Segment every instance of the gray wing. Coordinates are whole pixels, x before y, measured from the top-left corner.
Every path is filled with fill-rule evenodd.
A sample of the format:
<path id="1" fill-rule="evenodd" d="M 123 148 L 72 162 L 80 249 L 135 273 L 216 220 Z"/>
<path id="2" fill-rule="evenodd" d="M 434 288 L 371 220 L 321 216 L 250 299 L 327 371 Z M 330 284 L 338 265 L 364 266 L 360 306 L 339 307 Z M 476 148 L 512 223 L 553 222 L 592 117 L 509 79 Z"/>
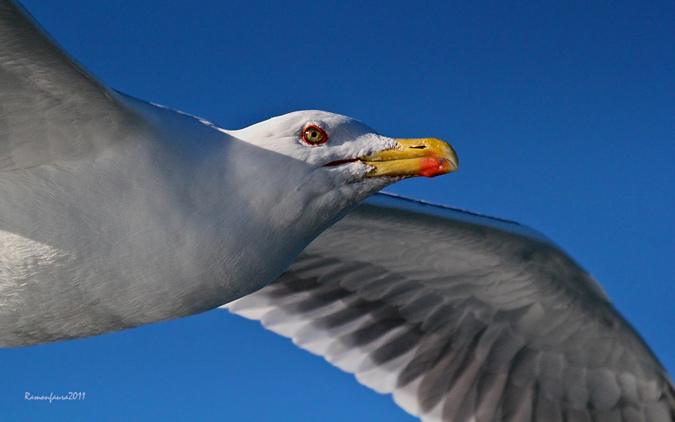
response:
<path id="1" fill-rule="evenodd" d="M 355 374 L 360 382 L 382 393 L 391 393 L 401 407 L 426 421 L 672 421 L 675 416 L 672 383 L 660 364 L 639 336 L 615 310 L 595 281 L 566 254 L 539 233 L 516 224 L 381 194 L 371 198 L 314 241 L 277 281 L 257 292 L 226 306 L 230 311 L 252 319 L 259 319 L 266 328 L 291 338 L 300 347 L 320 355 L 339 368 Z"/>
<path id="2" fill-rule="evenodd" d="M 128 137 L 138 123 L 135 116 L 115 98 L 113 94 L 64 54 L 29 16 L 22 7 L 8 0 L 0 0 L 0 171 L 24 168 L 76 159 L 100 151 L 112 143 L 120 141 Z"/>

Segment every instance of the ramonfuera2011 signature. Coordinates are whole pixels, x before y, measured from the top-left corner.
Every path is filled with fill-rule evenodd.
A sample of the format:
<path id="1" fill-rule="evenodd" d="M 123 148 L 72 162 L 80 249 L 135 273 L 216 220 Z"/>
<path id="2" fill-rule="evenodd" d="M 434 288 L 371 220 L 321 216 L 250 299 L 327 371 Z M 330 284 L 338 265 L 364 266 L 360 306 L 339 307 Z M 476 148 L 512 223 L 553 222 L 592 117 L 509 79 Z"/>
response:
<path id="1" fill-rule="evenodd" d="M 34 395 L 29 392 L 25 392 L 24 399 L 27 400 L 48 401 L 50 404 L 53 401 L 61 401 L 84 400 L 87 393 L 83 392 L 69 392 L 64 395 L 56 395 L 52 392 L 48 395 Z"/>

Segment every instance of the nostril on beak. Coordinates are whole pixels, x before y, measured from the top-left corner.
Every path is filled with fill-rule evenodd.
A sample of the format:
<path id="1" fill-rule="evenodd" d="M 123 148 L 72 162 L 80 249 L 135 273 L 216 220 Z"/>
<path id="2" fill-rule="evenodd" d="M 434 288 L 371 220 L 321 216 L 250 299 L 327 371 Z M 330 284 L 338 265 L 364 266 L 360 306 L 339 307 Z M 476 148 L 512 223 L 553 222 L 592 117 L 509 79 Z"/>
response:
<path id="1" fill-rule="evenodd" d="M 415 146 L 409 147 L 412 149 L 424 149 L 427 147 L 424 145 L 418 145 L 420 146 Z"/>

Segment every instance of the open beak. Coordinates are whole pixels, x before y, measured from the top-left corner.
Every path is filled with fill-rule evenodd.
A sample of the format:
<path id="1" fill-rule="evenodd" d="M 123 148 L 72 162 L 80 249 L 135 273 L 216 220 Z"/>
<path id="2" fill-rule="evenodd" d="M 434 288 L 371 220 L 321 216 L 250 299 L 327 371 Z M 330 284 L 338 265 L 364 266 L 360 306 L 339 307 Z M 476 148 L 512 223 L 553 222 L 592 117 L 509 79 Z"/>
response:
<path id="1" fill-rule="evenodd" d="M 419 176 L 432 177 L 456 171 L 458 167 L 458 158 L 456 152 L 448 143 L 436 138 L 423 138 L 419 139 L 395 139 L 398 144 L 395 148 L 364 157 L 358 157 L 360 161 L 374 168 L 365 177 L 394 176 L 405 176 L 412 177 Z"/>

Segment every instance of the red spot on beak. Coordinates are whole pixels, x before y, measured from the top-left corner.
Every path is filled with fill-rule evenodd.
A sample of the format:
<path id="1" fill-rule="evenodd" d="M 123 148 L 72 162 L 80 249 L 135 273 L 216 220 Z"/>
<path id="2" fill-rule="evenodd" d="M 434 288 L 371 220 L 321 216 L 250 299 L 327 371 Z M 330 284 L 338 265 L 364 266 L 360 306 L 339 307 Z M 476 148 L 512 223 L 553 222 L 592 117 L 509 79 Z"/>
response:
<path id="1" fill-rule="evenodd" d="M 433 177 L 444 174 L 448 173 L 448 160 L 444 158 L 438 157 L 427 157 L 420 160 L 420 169 L 418 173 L 419 175 L 427 177 Z"/>

